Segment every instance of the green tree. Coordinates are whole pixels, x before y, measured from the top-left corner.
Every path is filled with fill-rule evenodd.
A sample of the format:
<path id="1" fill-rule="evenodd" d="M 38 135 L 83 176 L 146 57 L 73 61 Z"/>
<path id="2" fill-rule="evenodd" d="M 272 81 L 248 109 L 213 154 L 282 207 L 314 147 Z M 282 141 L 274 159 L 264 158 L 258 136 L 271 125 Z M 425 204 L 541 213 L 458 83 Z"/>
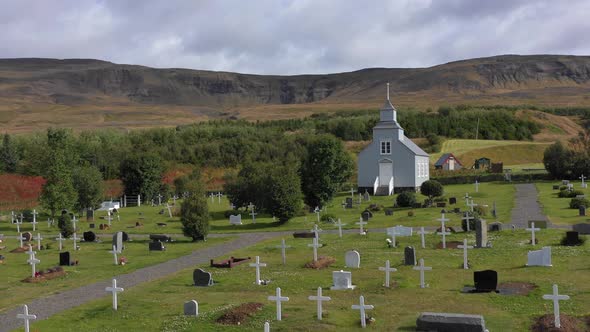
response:
<path id="1" fill-rule="evenodd" d="M 157 196 L 160 186 L 163 170 L 161 158 L 156 153 L 145 153 L 141 154 L 135 154 L 124 160 L 121 164 L 120 173 L 123 184 L 125 188 L 125 194 L 130 195 L 141 195 L 143 200 L 147 200 L 152 199 Z"/>
<path id="2" fill-rule="evenodd" d="M 3 137 L 3 141 L 0 150 L 0 161 L 2 165 L 2 169 L 6 172 L 12 173 L 16 171 L 18 163 L 20 158 L 18 150 L 14 143 L 13 143 L 9 134 L 5 134 Z"/>
<path id="3" fill-rule="evenodd" d="M 74 230 L 72 222 L 70 217 L 66 211 L 63 211 L 61 215 L 58 219 L 58 227 L 63 237 L 68 238 L 74 233 Z"/>
<path id="4" fill-rule="evenodd" d="M 555 178 L 568 178 L 571 167 L 571 153 L 559 140 L 546 149 L 544 153 L 543 162 L 546 170 Z"/>
<path id="5" fill-rule="evenodd" d="M 444 192 L 444 191 L 443 187 L 441 183 L 435 180 L 429 180 L 422 183 L 420 189 L 420 191 L 423 195 L 428 196 L 428 199 L 431 204 L 434 197 L 442 196 Z"/>
<path id="6" fill-rule="evenodd" d="M 404 191 L 397 196 L 396 201 L 397 205 L 400 207 L 410 207 L 414 205 L 417 201 L 415 192 L 411 191 Z"/>
<path id="7" fill-rule="evenodd" d="M 346 151 L 341 141 L 330 135 L 321 135 L 310 140 L 306 145 L 307 153 L 303 160 L 301 168 L 302 191 L 304 196 L 304 201 L 309 207 L 322 206 L 332 199 L 343 183 L 347 182 L 352 174 L 353 169 L 353 165 L 351 157 Z"/>
<path id="8" fill-rule="evenodd" d="M 278 218 L 280 222 L 285 222 L 294 217 L 301 206 L 302 198 L 300 177 L 297 173 L 296 168 L 287 166 L 282 166 L 280 167 L 275 167 L 270 174 L 268 184 L 268 208 L 266 209 L 269 213 Z"/>
<path id="9" fill-rule="evenodd" d="M 79 210 L 89 208 L 97 208 L 99 206 L 104 194 L 104 185 L 101 172 L 95 166 L 83 166 L 75 169 L 72 178 L 74 187 L 78 195 L 78 200 L 75 208 Z"/>
<path id="10" fill-rule="evenodd" d="M 209 231 L 209 215 L 207 201 L 202 185 L 195 183 L 190 187 L 191 195 L 185 199 L 181 205 L 181 219 L 183 234 L 188 237 L 192 237 L 193 241 L 204 240 Z"/>

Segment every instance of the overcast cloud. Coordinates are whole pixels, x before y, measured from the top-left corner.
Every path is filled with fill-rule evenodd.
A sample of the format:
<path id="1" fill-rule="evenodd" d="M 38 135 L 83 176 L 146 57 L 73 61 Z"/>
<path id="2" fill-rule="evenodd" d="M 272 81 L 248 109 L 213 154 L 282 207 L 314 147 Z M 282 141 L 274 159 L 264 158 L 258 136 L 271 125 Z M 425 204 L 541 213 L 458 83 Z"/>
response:
<path id="1" fill-rule="evenodd" d="M 462 59 L 503 54 L 563 54 L 590 55 L 590 0 L 395 0 L 389 1 L 363 0 L 209 0 L 0 0 L 0 57 L 96 58 L 119 63 L 137 64 L 156 67 L 176 67 L 269 74 L 327 73 L 356 70 L 369 67 L 424 67 Z"/>

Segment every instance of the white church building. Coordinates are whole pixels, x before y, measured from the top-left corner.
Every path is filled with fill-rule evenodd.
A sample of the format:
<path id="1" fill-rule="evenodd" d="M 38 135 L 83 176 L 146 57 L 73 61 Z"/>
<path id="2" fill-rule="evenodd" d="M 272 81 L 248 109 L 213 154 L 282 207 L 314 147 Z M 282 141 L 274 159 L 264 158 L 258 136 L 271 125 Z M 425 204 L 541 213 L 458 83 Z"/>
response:
<path id="1" fill-rule="evenodd" d="M 358 192 L 362 194 L 366 191 L 374 195 L 391 195 L 395 192 L 418 189 L 422 183 L 429 179 L 429 155 L 404 135 L 404 131 L 397 121 L 395 108 L 389 100 L 389 84 L 387 84 L 387 98 L 384 105 L 380 111 L 380 120 L 373 129 L 373 141 L 359 153 L 357 162 L 358 168 Z"/>

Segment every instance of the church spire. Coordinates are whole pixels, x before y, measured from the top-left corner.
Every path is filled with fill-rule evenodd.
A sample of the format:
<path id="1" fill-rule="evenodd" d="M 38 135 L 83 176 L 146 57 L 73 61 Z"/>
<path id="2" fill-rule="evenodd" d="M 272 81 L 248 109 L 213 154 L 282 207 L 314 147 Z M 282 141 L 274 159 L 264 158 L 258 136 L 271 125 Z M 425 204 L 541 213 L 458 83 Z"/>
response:
<path id="1" fill-rule="evenodd" d="M 387 88 L 387 91 L 386 100 L 383 106 L 380 111 L 380 121 L 392 121 L 397 122 L 396 115 L 396 111 L 395 107 L 391 104 L 390 100 L 389 83 L 386 84 Z"/>
<path id="2" fill-rule="evenodd" d="M 387 85 L 387 98 L 388 102 L 390 100 L 389 87 L 390 86 L 389 82 L 385 85 Z"/>

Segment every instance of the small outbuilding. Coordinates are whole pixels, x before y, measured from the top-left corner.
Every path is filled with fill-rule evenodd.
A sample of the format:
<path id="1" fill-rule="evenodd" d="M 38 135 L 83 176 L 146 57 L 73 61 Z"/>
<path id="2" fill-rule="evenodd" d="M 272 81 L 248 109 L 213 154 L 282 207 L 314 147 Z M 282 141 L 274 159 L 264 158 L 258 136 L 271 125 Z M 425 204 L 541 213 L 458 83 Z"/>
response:
<path id="1" fill-rule="evenodd" d="M 463 166 L 461 162 L 451 153 L 445 153 L 440 157 L 434 165 L 435 169 L 446 170 L 450 171 L 457 170 L 458 170 L 464 167 Z"/>
<path id="2" fill-rule="evenodd" d="M 475 160 L 473 168 L 476 169 L 489 169 L 491 166 L 491 161 L 490 159 L 485 157 L 482 157 Z"/>

